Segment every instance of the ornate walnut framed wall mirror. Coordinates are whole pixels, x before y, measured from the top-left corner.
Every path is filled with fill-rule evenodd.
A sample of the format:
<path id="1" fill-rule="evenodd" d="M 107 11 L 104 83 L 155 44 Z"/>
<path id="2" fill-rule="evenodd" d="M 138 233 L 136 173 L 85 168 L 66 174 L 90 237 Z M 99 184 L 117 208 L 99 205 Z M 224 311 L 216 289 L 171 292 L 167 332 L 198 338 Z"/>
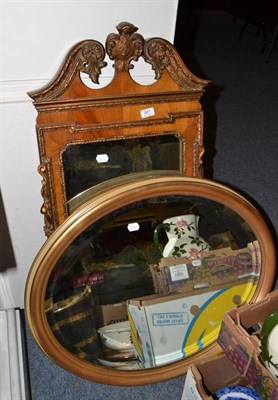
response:
<path id="1" fill-rule="evenodd" d="M 205 179 L 172 176 L 140 179 L 109 188 L 95 195 L 75 211 L 49 238 L 35 260 L 30 272 L 26 288 L 26 313 L 32 333 L 42 350 L 53 360 L 73 373 L 98 382 L 117 385 L 138 385 L 166 380 L 185 373 L 190 363 L 218 354 L 220 350 L 216 342 L 224 311 L 241 304 L 260 300 L 271 290 L 275 272 L 275 255 L 273 243 L 267 226 L 258 211 L 240 195 L 227 187 Z M 210 251 L 200 259 L 188 260 L 186 264 L 181 264 L 181 258 L 161 257 L 152 244 L 154 230 L 164 220 L 176 216 L 177 212 L 185 216 L 188 212 L 200 215 L 199 234 L 210 245 Z M 147 327 L 139 324 L 135 314 L 143 310 L 149 313 L 152 336 L 148 349 L 145 335 Z M 172 287 L 165 289 L 159 280 L 162 273 Z M 171 260 L 168 269 L 167 264 L 157 270 L 161 260 Z M 159 240 L 163 246 L 167 241 L 162 235 Z M 109 325 L 112 319 L 125 322 Z M 148 301 L 142 303 L 141 296 Z M 126 322 L 128 312 L 130 322 Z"/>
<path id="2" fill-rule="evenodd" d="M 275 252 L 271 235 L 260 213 L 241 195 L 223 185 L 202 178 L 202 112 L 199 100 L 207 83 L 189 72 L 170 43 L 160 38 L 144 39 L 130 23 L 120 23 L 117 28 L 119 33 L 107 35 L 106 53 L 114 62 L 115 75 L 111 83 L 100 89 L 88 88 L 81 79 L 81 72 L 87 72 L 95 83 L 104 64 L 105 50 L 100 43 L 92 40 L 79 43 L 70 51 L 56 77 L 44 88 L 30 94 L 38 111 L 37 130 L 41 165 L 38 170 L 44 176 L 42 193 L 44 199 L 45 233 L 50 236 L 38 254 L 30 270 L 26 286 L 25 303 L 26 315 L 33 335 L 42 350 L 59 365 L 84 378 L 113 385 L 138 385 L 166 380 L 185 373 L 190 363 L 221 352 L 216 341 L 224 311 L 246 302 L 254 302 L 264 297 L 272 288 L 275 272 Z M 145 86 L 132 81 L 129 71 L 140 55 L 155 70 L 157 83 Z M 145 325 L 138 324 L 138 317 L 146 318 Z M 172 341 L 173 331 L 178 336 Z"/>
<path id="3" fill-rule="evenodd" d="M 123 21 L 117 27 L 118 33 L 109 34 L 106 41 L 106 51 L 101 43 L 95 40 L 85 40 L 76 44 L 69 52 L 55 78 L 43 88 L 29 93 L 38 112 L 37 123 L 37 131 L 40 159 L 39 171 L 43 177 L 42 187 L 43 203 L 41 210 L 45 218 L 45 232 L 48 237 L 69 214 L 67 203 L 73 197 L 94 185 L 115 177 L 148 170 L 172 170 L 182 175 L 199 177 L 203 174 L 201 168 L 203 151 L 203 116 L 199 100 L 208 81 L 196 77 L 187 69 L 172 44 L 161 38 L 144 39 L 135 26 Z M 150 64 L 155 73 L 156 82 L 150 85 L 141 85 L 133 80 L 129 71 L 135 67 L 132 63 L 141 57 Z M 82 81 L 82 74 L 88 74 L 93 83 L 98 83 L 101 70 L 107 64 L 104 60 L 106 53 L 113 62 L 114 78 L 105 88 L 90 88 Z"/>

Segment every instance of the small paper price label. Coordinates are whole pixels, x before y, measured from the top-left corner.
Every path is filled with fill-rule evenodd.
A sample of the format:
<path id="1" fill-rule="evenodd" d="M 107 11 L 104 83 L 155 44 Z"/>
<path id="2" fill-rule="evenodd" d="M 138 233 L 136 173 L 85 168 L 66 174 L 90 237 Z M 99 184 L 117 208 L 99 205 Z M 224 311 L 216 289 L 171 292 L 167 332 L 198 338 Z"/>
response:
<path id="1" fill-rule="evenodd" d="M 145 118 L 150 117 L 155 115 L 155 111 L 153 107 L 149 107 L 151 108 L 144 109 L 140 111 L 141 117 L 141 118 Z"/>
<path id="2" fill-rule="evenodd" d="M 170 269 L 170 273 L 172 282 L 180 280 L 188 279 L 189 276 L 188 273 L 187 265 L 185 264 L 181 264 L 179 265 L 171 266 Z"/>
<path id="3" fill-rule="evenodd" d="M 107 154 L 98 154 L 96 157 L 96 161 L 99 163 L 107 163 L 109 160 L 109 158 Z"/>
<path id="4" fill-rule="evenodd" d="M 202 262 L 201 264 L 201 260 L 197 259 L 194 259 L 192 262 L 192 264 L 194 267 L 199 266 L 201 266 Z"/>

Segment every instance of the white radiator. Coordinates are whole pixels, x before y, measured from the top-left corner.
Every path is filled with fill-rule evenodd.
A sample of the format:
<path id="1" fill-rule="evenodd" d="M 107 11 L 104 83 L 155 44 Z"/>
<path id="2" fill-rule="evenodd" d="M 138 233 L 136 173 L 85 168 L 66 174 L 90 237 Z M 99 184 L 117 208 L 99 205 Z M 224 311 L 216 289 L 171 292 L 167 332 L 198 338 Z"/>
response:
<path id="1" fill-rule="evenodd" d="M 26 400 L 26 390 L 24 369 L 24 365 L 21 328 L 20 310 L 14 309 L 10 309 L 6 310 L 0 310 L 0 398 L 4 400 Z"/>

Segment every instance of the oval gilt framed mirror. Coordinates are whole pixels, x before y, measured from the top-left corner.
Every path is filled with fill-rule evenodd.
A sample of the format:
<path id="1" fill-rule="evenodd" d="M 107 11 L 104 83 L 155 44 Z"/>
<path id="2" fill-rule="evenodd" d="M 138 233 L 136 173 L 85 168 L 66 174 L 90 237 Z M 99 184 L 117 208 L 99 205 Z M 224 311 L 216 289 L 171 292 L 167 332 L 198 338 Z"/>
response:
<path id="1" fill-rule="evenodd" d="M 263 298 L 272 288 L 275 272 L 275 252 L 271 235 L 262 216 L 252 204 L 239 194 L 227 187 L 209 180 L 176 176 L 147 177 L 109 187 L 89 198 L 67 218 L 49 238 L 38 254 L 30 270 L 25 293 L 25 309 L 31 332 L 42 350 L 54 361 L 71 372 L 89 380 L 112 385 L 140 385 L 169 379 L 185 373 L 191 363 L 220 353 L 217 338 L 223 314 L 227 310 L 247 302 L 255 302 Z"/>

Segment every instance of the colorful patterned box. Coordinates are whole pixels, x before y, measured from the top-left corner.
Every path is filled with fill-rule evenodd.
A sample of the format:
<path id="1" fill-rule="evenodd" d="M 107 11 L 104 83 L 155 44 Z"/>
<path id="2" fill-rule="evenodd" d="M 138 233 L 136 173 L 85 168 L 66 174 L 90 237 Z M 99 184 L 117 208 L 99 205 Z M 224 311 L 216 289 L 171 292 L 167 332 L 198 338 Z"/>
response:
<path id="1" fill-rule="evenodd" d="M 251 282 L 255 285 L 260 274 L 260 252 L 258 242 L 255 241 L 248 244 L 246 248 L 234 250 L 230 248 L 224 248 L 207 252 L 202 257 L 195 259 L 169 257 L 162 258 L 159 264 L 150 266 L 153 282 L 156 293 L 170 294 L 177 293 L 187 293 L 196 288 L 203 287 L 211 287 L 233 285 L 245 282 Z"/>
<path id="2" fill-rule="evenodd" d="M 267 316 L 278 309 L 278 291 L 274 291 L 264 299 L 252 305 L 248 304 L 242 306 L 237 309 L 232 309 L 228 312 L 224 314 L 223 320 L 219 336 L 217 341 L 224 351 L 227 357 L 236 367 L 242 376 L 244 376 L 252 387 L 258 392 L 262 400 L 278 400 L 278 382 L 265 367 L 260 358 L 261 349 L 259 335 L 261 325 Z"/>

